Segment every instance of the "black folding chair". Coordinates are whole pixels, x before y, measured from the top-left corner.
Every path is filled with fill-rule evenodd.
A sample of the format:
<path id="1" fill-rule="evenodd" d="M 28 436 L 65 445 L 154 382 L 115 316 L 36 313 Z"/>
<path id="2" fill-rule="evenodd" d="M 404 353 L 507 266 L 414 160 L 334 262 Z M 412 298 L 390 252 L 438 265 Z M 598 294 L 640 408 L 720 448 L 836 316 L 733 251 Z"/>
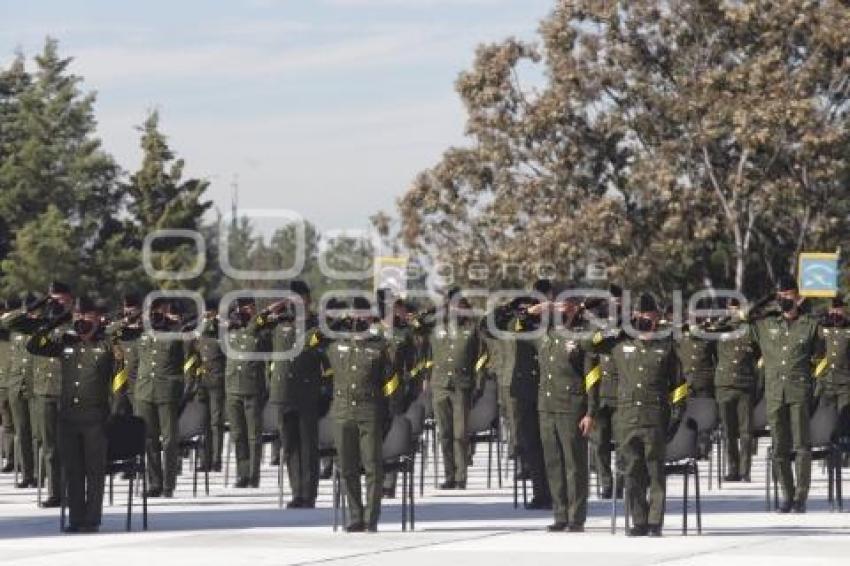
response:
<path id="1" fill-rule="evenodd" d="M 209 460 L 207 435 L 209 424 L 209 415 L 207 405 L 197 400 L 191 400 L 184 407 L 180 414 L 178 424 L 178 436 L 180 450 L 189 450 L 191 455 L 191 463 L 193 478 L 193 497 L 197 497 L 198 469 L 198 463 L 203 453 L 205 460 Z M 209 495 L 209 466 L 205 466 L 204 472 L 205 490 L 206 495 Z"/>
<path id="2" fill-rule="evenodd" d="M 385 472 L 400 472 L 402 479 L 401 522 L 403 531 L 407 531 L 408 522 L 412 531 L 415 527 L 415 504 L 413 475 L 415 467 L 415 446 L 412 432 L 413 428 L 409 419 L 403 415 L 394 417 L 389 431 L 385 435 L 382 447 L 383 468 Z M 333 530 L 337 531 L 341 521 L 345 523 L 347 505 L 346 494 L 338 467 L 335 467 L 333 477 Z"/>
<path id="3" fill-rule="evenodd" d="M 688 535 L 689 485 L 689 477 L 694 476 L 694 493 L 697 528 L 697 533 L 702 535 L 701 506 L 698 459 L 699 455 L 698 426 L 696 421 L 687 416 L 680 425 L 674 437 L 667 443 L 666 450 L 665 477 L 672 475 L 683 475 L 683 518 L 682 535 Z"/>
<path id="4" fill-rule="evenodd" d="M 837 408 L 833 403 L 820 401 L 810 419 L 810 437 L 812 456 L 812 462 L 821 461 L 825 463 L 828 479 L 828 501 L 834 511 L 835 504 L 834 491 L 836 487 L 835 458 L 837 451 L 833 440 L 838 424 L 838 413 Z M 767 459 L 767 467 L 765 477 L 765 487 L 766 509 L 769 511 L 778 507 L 778 483 L 777 473 L 773 464 L 773 457 L 774 449 L 772 445 L 768 448 Z M 797 452 L 792 452 L 790 456 L 791 462 L 795 461 Z M 772 507 L 771 509 L 771 482 L 773 490 Z"/>
<path id="5" fill-rule="evenodd" d="M 426 446 L 423 435 L 424 429 L 426 411 L 424 406 L 416 400 L 410 405 L 404 415 L 411 422 L 411 434 L 414 450 L 419 452 L 422 456 L 422 461 L 420 464 L 419 489 L 421 497 L 424 493 L 424 480 L 425 456 Z"/>
<path id="6" fill-rule="evenodd" d="M 109 478 L 109 505 L 113 504 L 114 482 L 114 475 L 119 474 L 128 479 L 128 492 L 126 526 L 127 531 L 131 531 L 134 487 L 134 481 L 140 478 L 142 483 L 142 519 L 143 531 L 148 529 L 146 463 L 145 459 L 146 431 L 144 420 L 139 417 L 131 415 L 115 416 L 107 424 L 106 430 L 107 438 L 107 459 L 106 474 Z M 63 493 L 60 516 L 60 522 L 63 529 L 65 524 L 66 490 L 65 481 L 63 477 Z"/>
<path id="7" fill-rule="evenodd" d="M 498 486 L 502 488 L 501 449 L 501 432 L 497 394 L 497 383 L 493 380 L 486 380 L 481 397 L 477 399 L 470 411 L 467 422 L 467 429 L 472 447 L 483 442 L 488 444 L 487 488 L 491 487 L 493 456 L 493 444 L 496 443 L 497 461 Z"/>
<path id="8" fill-rule="evenodd" d="M 689 418 L 693 419 L 697 427 L 698 444 L 701 440 L 709 439 L 707 446 L 701 445 L 698 460 L 708 460 L 708 488 L 712 490 L 713 482 L 714 459 L 711 438 L 717 433 L 719 425 L 719 411 L 716 401 L 712 398 L 689 397 L 686 402 L 685 413 Z M 720 471 L 722 466 L 722 449 L 718 458 L 718 487 L 722 487 L 722 475 Z"/>

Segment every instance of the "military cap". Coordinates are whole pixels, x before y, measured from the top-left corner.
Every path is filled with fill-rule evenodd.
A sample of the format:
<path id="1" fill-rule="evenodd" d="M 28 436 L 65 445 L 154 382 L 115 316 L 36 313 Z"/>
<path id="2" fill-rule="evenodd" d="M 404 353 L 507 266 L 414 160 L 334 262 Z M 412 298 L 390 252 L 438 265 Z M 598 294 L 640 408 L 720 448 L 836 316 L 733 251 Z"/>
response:
<path id="1" fill-rule="evenodd" d="M 623 293 L 623 288 L 616 284 L 610 284 L 608 290 L 611 296 L 617 298 L 621 298 Z"/>
<path id="2" fill-rule="evenodd" d="M 777 280 L 776 285 L 776 289 L 778 292 L 793 291 L 797 291 L 798 289 L 797 282 L 795 277 L 789 274 L 782 274 Z"/>
<path id="3" fill-rule="evenodd" d="M 638 303 L 637 311 L 643 313 L 658 312 L 658 306 L 656 300 L 651 294 L 645 293 L 640 296 Z"/>
<path id="4" fill-rule="evenodd" d="M 292 280 L 289 287 L 291 292 L 293 292 L 302 297 L 310 295 L 310 289 L 307 283 L 302 280 Z"/>
<path id="5" fill-rule="evenodd" d="M 538 293 L 545 295 L 551 293 L 553 289 L 553 285 L 551 279 L 539 279 L 533 283 L 533 290 Z"/>

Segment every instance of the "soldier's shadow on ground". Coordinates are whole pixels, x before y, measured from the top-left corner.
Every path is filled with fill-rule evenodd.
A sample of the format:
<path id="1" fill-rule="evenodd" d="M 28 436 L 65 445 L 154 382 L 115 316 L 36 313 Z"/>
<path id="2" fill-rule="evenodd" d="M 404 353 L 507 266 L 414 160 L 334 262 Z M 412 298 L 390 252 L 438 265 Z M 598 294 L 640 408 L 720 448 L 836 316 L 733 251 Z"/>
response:
<path id="1" fill-rule="evenodd" d="M 329 508 L 296 511 L 279 509 L 275 504 L 263 509 L 215 509 L 226 502 L 205 501 L 200 498 L 189 502 L 176 500 L 172 503 L 159 500 L 149 506 L 149 531 L 154 532 L 175 532 L 281 528 L 326 527 L 328 534 L 332 532 L 333 511 Z M 481 503 L 428 501 L 415 506 L 419 532 L 497 532 L 542 531 L 541 523 L 551 518 L 551 511 L 531 511 L 513 508 L 512 502 L 489 502 Z M 801 526 L 742 527 L 711 529 L 711 515 L 721 513 L 764 513 L 764 499 L 752 497 L 726 501 L 705 501 L 703 509 L 703 528 L 706 536 L 741 536 L 764 535 L 799 536 L 847 536 L 850 527 L 833 529 Z M 0 539 L 60 536 L 58 514 L 54 515 L 0 518 Z M 125 532 L 126 506 L 116 499 L 116 505 L 105 510 L 101 533 L 120 534 Z M 681 501 L 671 497 L 667 505 L 668 523 L 664 531 L 671 536 L 678 536 L 681 531 Z M 384 531 L 398 533 L 401 515 L 400 502 L 394 501 L 383 509 L 381 523 Z M 612 505 L 607 501 L 591 501 L 589 516 L 595 519 L 608 519 Z M 133 532 L 141 530 L 141 505 L 133 507 Z M 829 512 L 826 502 L 814 501 L 809 507 L 812 513 Z M 622 501 L 618 509 L 618 531 L 622 537 Z M 692 510 L 689 520 L 691 534 L 695 534 L 696 518 Z M 608 532 L 607 521 L 604 528 L 594 524 L 588 532 Z M 442 527 L 439 522 L 467 523 Z M 167 510 L 172 506 L 181 506 L 180 510 Z M 190 503 L 193 509 L 184 509 Z"/>

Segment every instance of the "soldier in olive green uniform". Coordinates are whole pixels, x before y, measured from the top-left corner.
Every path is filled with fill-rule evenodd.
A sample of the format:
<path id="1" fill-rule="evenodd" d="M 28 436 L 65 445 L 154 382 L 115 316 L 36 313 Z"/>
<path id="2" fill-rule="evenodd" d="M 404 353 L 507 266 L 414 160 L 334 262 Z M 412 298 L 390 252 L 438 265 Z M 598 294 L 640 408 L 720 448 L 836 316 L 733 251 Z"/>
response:
<path id="1" fill-rule="evenodd" d="M 105 424 L 110 411 L 109 402 L 110 383 L 114 361 L 111 344 L 105 338 L 100 325 L 100 315 L 90 300 L 80 299 L 74 317 L 74 334 L 38 333 L 28 340 L 27 348 L 37 356 L 48 356 L 61 362 L 61 376 L 58 417 L 62 466 L 67 487 L 69 522 L 66 532 L 97 532 L 101 522 L 107 447 Z"/>
<path id="2" fill-rule="evenodd" d="M 727 467 L 728 472 L 724 481 L 750 481 L 752 449 L 752 415 L 755 403 L 757 381 L 757 364 L 760 354 L 751 324 L 741 318 L 737 300 L 731 299 L 728 305 L 731 315 L 730 320 L 721 327 L 716 346 L 717 354 L 717 367 L 715 375 L 715 387 L 722 425 L 726 439 Z"/>
<path id="3" fill-rule="evenodd" d="M 689 395 L 696 398 L 714 398 L 714 380 L 716 364 L 716 353 L 715 342 L 699 332 L 705 328 L 699 320 L 697 328 L 690 328 L 686 325 L 683 329 L 681 336 L 676 343 L 676 352 L 680 361 L 683 373 L 689 385 Z"/>
<path id="4" fill-rule="evenodd" d="M 11 410 L 9 403 L 7 380 L 12 348 L 10 340 L 10 332 L 4 328 L 0 328 L 0 425 L 2 425 L 2 446 L 0 446 L 0 465 L 5 457 L 5 464 L 0 467 L 0 473 L 8 473 L 14 471 L 14 429 Z M 9 301 L 0 301 L 0 319 L 15 307 Z"/>
<path id="5" fill-rule="evenodd" d="M 849 410 L 850 404 L 850 324 L 846 315 L 844 301 L 839 298 L 835 298 L 825 318 L 821 332 L 825 348 L 825 357 L 818 365 L 816 369 L 816 376 L 818 380 L 817 392 L 820 397 L 835 404 L 839 413 Z"/>
<path id="6" fill-rule="evenodd" d="M 629 536 L 661 536 L 665 501 L 665 450 L 669 431 L 677 421 L 678 408 L 673 408 L 687 396 L 687 386 L 682 378 L 672 340 L 653 336 L 658 324 L 659 314 L 655 301 L 650 295 L 643 295 L 640 299 L 634 323 L 637 336 L 633 338 L 623 335 L 617 339 L 605 339 L 598 335 L 594 339 L 598 347 L 610 346 L 618 377 L 618 439 L 625 468 L 626 492 L 631 508 L 633 523 Z"/>
<path id="7" fill-rule="evenodd" d="M 390 347 L 380 330 L 370 326 L 370 305 L 360 296 L 353 301 L 351 333 L 332 342 L 325 348 L 333 372 L 334 388 L 333 412 L 335 423 L 335 440 L 342 480 L 349 507 L 350 520 L 345 529 L 349 532 L 376 531 L 380 513 L 383 475 L 382 447 L 384 430 L 388 412 L 388 402 L 399 393 L 399 376 L 395 374 L 390 354 Z M 366 485 L 366 507 L 362 501 L 360 474 L 365 469 Z"/>
<path id="8" fill-rule="evenodd" d="M 272 326 L 266 313 L 258 313 L 254 298 L 237 298 L 235 311 L 231 313 L 225 350 L 227 361 L 225 369 L 225 391 L 231 438 L 236 453 L 237 475 L 236 488 L 259 487 L 262 446 L 262 411 L 267 398 L 266 377 L 266 358 L 272 347 Z"/>
<path id="9" fill-rule="evenodd" d="M 516 454 L 520 459 L 523 474 L 532 480 L 533 499 L 525 506 L 530 509 L 545 509 L 552 507 L 552 500 L 547 479 L 541 440 L 540 421 L 538 406 L 540 371 L 537 351 L 534 340 L 523 335 L 537 330 L 539 323 L 538 317 L 527 314 L 526 309 L 538 301 L 531 298 L 518 298 L 514 303 L 515 318 L 510 324 L 514 346 L 514 362 L 510 390 L 510 402 L 517 435 Z M 547 279 L 535 282 L 535 291 L 551 298 L 551 284 Z"/>
<path id="10" fill-rule="evenodd" d="M 768 417 L 773 443 L 773 460 L 784 498 L 778 512 L 786 513 L 793 510 L 798 513 L 805 513 L 811 476 L 810 413 L 809 405 L 812 394 L 812 361 L 819 348 L 820 324 L 811 316 L 801 312 L 799 295 L 794 277 L 783 276 L 777 284 L 777 300 L 782 313 L 759 320 L 754 326 L 759 346 L 763 354 L 765 375 L 765 391 Z M 792 448 L 795 453 L 796 475 L 796 487 L 791 465 Z"/>
<path id="11" fill-rule="evenodd" d="M 588 487 L 588 447 L 587 442 L 597 405 L 598 388 L 588 387 L 585 378 L 586 362 L 589 358 L 579 341 L 578 308 L 573 302 L 556 308 L 564 315 L 564 327 L 555 318 L 555 308 L 551 302 L 540 305 L 549 311 L 549 323 L 545 334 L 534 342 L 538 355 L 540 371 L 538 402 L 541 438 L 546 472 L 554 510 L 554 523 L 547 528 L 551 532 L 564 531 L 583 532 L 587 513 Z"/>
<path id="12" fill-rule="evenodd" d="M 432 391 L 434 411 L 438 428 L 445 473 L 445 480 L 440 489 L 466 489 L 469 443 L 467 424 L 475 378 L 474 374 L 481 350 L 480 338 L 477 321 L 473 317 L 468 304 L 461 298 L 457 308 L 447 305 L 439 315 L 431 315 L 423 321 L 423 327 L 429 329 L 429 360 L 433 362 L 429 387 Z M 454 302 L 452 298 L 458 291 L 448 293 L 448 301 Z"/>
<path id="13" fill-rule="evenodd" d="M 139 369 L 134 388 L 135 413 L 145 421 L 147 437 L 147 468 L 149 485 L 148 497 L 173 497 L 179 465 L 179 433 L 178 429 L 179 407 L 183 392 L 183 367 L 185 356 L 185 347 L 182 340 L 163 336 L 160 334 L 180 331 L 180 317 L 173 313 L 171 304 L 166 299 L 156 299 L 151 306 L 150 319 L 151 331 L 146 331 L 138 340 Z"/>
<path id="14" fill-rule="evenodd" d="M 218 311 L 219 305 L 217 300 L 211 299 L 205 303 L 204 321 L 201 325 L 202 332 L 192 347 L 192 353 L 198 357 L 188 360 L 186 365 L 192 365 L 196 360 L 198 364 L 185 369 L 196 372 L 197 397 L 206 406 L 208 413 L 207 443 L 203 460 L 202 468 L 213 471 L 221 471 L 224 430 L 225 395 L 224 390 L 226 358 L 221 347 L 219 334 Z"/>
<path id="15" fill-rule="evenodd" d="M 613 495 L 613 478 L 611 461 L 615 436 L 618 382 L 615 363 L 610 352 L 601 351 L 592 355 L 592 362 L 586 373 L 595 370 L 588 385 L 599 390 L 594 394 L 598 399 L 598 406 L 594 415 L 591 433 L 591 447 L 602 499 L 610 499 Z M 620 334 L 620 316 L 622 289 L 616 285 L 611 285 L 609 289 L 610 303 L 616 310 L 616 317 L 602 335 L 615 336 Z M 597 316 L 603 320 L 608 320 L 610 315 L 608 302 L 601 302 L 597 308 Z M 623 482 L 618 481 L 618 497 L 621 497 Z M 621 479 L 621 469 L 617 477 Z"/>
<path id="16" fill-rule="evenodd" d="M 297 280 L 290 283 L 290 290 L 298 295 L 303 303 L 303 311 L 294 308 L 286 302 L 280 303 L 280 307 L 273 309 L 269 320 L 277 324 L 272 331 L 273 352 L 277 355 L 288 353 L 295 354 L 292 359 L 274 360 L 270 363 L 269 382 L 269 401 L 277 410 L 279 436 L 281 440 L 293 499 L 287 504 L 287 508 L 314 508 L 317 495 L 319 477 L 318 444 L 318 428 L 322 378 L 322 355 L 318 330 L 318 319 L 312 311 L 309 287 L 303 281 Z"/>
<path id="17" fill-rule="evenodd" d="M 59 457 L 57 451 L 57 429 L 59 396 L 61 387 L 61 364 L 58 359 L 47 357 L 34 358 L 33 369 L 33 387 L 36 420 L 38 424 L 37 438 L 42 450 L 41 463 L 47 479 L 48 497 L 40 505 L 46 508 L 59 507 L 60 476 Z M 42 306 L 40 323 L 49 326 L 53 335 L 60 336 L 70 329 L 70 321 L 73 304 L 73 298 L 67 285 L 59 282 L 53 282 L 50 287 L 46 303 Z"/>
<path id="18" fill-rule="evenodd" d="M 498 398 L 500 413 L 506 425 L 508 432 L 509 454 L 511 458 L 515 457 L 517 436 L 510 394 L 510 387 L 512 379 L 515 360 L 515 341 L 506 339 L 491 332 L 488 327 L 488 316 L 481 320 L 481 335 L 487 354 L 486 370 L 489 379 L 493 379 L 498 386 Z M 496 308 L 492 314 L 492 322 L 499 331 L 507 332 L 512 316 L 509 303 Z"/>
<path id="19" fill-rule="evenodd" d="M 11 350 L 7 376 L 8 396 L 15 430 L 16 456 L 19 460 L 18 464 L 22 473 L 22 480 L 15 486 L 19 488 L 36 487 L 33 442 L 33 434 L 37 429 L 32 391 L 33 385 L 33 357 L 25 348 L 28 337 L 23 331 L 37 324 L 37 318 L 27 311 L 38 303 L 33 295 L 26 295 L 20 304 L 26 310 L 7 313 L 2 320 L 3 326 L 10 331 Z"/>

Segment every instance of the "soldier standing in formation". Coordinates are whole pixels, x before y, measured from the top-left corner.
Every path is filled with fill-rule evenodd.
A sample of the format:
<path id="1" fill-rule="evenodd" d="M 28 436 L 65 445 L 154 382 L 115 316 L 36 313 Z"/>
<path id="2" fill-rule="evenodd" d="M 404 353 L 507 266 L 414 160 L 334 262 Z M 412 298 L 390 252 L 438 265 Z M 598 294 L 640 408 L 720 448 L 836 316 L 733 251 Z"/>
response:
<path id="1" fill-rule="evenodd" d="M 332 341 L 327 347 L 327 356 L 333 371 L 334 389 L 333 412 L 335 424 L 335 440 L 344 492 L 348 500 L 350 521 L 346 528 L 347 532 L 377 531 L 381 503 L 383 475 L 382 446 L 384 429 L 391 399 L 400 392 L 398 375 L 393 367 L 389 344 L 380 331 L 371 324 L 373 317 L 369 301 L 357 296 L 353 301 L 349 326 L 340 338 Z M 361 468 L 366 472 L 366 507 L 362 499 L 360 478 Z"/>
<path id="2" fill-rule="evenodd" d="M 296 280 L 290 284 L 290 290 L 300 298 L 302 308 L 293 308 L 288 301 L 273 309 L 269 319 L 276 325 L 272 332 L 273 351 L 278 354 L 288 352 L 295 353 L 294 358 L 270 362 L 269 383 L 269 402 L 274 404 L 277 413 L 278 431 L 282 446 L 286 465 L 293 498 L 287 503 L 287 508 L 314 508 L 317 496 L 319 473 L 318 452 L 319 448 L 318 433 L 319 412 L 322 381 L 322 355 L 318 330 L 318 319 L 313 310 L 309 287 L 305 282 Z"/>
<path id="3" fill-rule="evenodd" d="M 783 495 L 783 500 L 778 509 L 779 513 L 804 513 L 810 484 L 812 458 L 810 440 L 810 410 L 809 405 L 813 386 L 811 362 L 819 347 L 820 325 L 812 316 L 802 312 L 796 282 L 792 276 L 782 276 L 777 285 L 777 300 L 782 314 L 761 319 L 754 325 L 757 341 L 764 358 L 765 386 L 768 419 L 773 443 L 773 458 L 776 472 Z M 796 485 L 791 463 L 792 448 L 796 467 Z"/>
<path id="4" fill-rule="evenodd" d="M 144 330 L 142 322 L 142 303 L 136 295 L 127 295 L 123 298 L 122 305 L 121 318 L 108 326 L 106 331 L 112 338 L 114 351 L 116 355 L 116 372 L 112 384 L 112 414 L 117 415 L 129 415 L 134 414 L 134 388 L 138 377 L 139 363 L 138 344 Z"/>
<path id="5" fill-rule="evenodd" d="M 750 481 L 753 442 L 752 431 L 752 416 L 757 396 L 757 364 L 760 354 L 752 326 L 741 311 L 739 302 L 735 299 L 730 299 L 727 304 L 727 309 L 730 313 L 729 319 L 719 328 L 720 334 L 716 345 L 717 353 L 717 367 L 715 373 L 715 387 L 721 421 L 726 441 L 727 468 L 728 472 L 724 479 L 729 482 Z"/>
<path id="6" fill-rule="evenodd" d="M 683 382 L 672 340 L 655 337 L 660 314 L 654 298 L 649 295 L 641 295 L 634 319 L 635 337 L 624 335 L 615 339 L 605 339 L 600 333 L 594 340 L 597 348 L 610 348 L 616 367 L 618 379 L 618 440 L 625 468 L 626 494 L 629 500 L 634 525 L 629 532 L 629 536 L 661 536 L 665 502 L 665 449 L 670 430 L 675 429 L 678 422 L 678 405 L 687 395 L 687 386 Z"/>
<path id="7" fill-rule="evenodd" d="M 475 380 L 475 369 L 481 350 L 478 324 L 466 298 L 456 297 L 460 290 L 454 289 L 447 294 L 447 303 L 440 312 L 427 318 L 423 326 L 428 329 L 429 360 L 433 361 L 430 383 L 444 466 L 445 480 L 441 485 L 441 489 L 465 489 L 470 455 L 467 423 Z"/>
<path id="8" fill-rule="evenodd" d="M 835 405 L 839 414 L 848 411 L 850 406 L 850 325 L 847 318 L 844 301 L 839 297 L 832 301 L 830 308 L 825 317 L 821 331 L 825 350 L 825 356 L 823 361 L 816 369 L 818 380 L 817 393 L 819 398 Z"/>
<path id="9" fill-rule="evenodd" d="M 585 372 L 589 358 L 579 340 L 579 307 L 573 302 L 555 306 L 550 293 L 549 301 L 534 311 L 541 312 L 548 323 L 543 336 L 535 341 L 540 367 L 540 381 L 538 399 L 540 430 L 546 473 L 554 511 L 554 523 L 548 527 L 549 531 L 583 532 L 587 513 L 588 487 L 588 450 L 587 439 L 592 427 L 597 404 L 598 388 L 586 387 Z"/>
<path id="10" fill-rule="evenodd" d="M 98 532 L 101 520 L 107 448 L 105 425 L 110 412 L 110 384 L 114 362 L 112 347 L 104 334 L 101 324 L 101 314 L 90 299 L 80 298 L 74 313 L 73 333 L 38 332 L 26 342 L 28 350 L 39 357 L 46 356 L 60 361 L 60 390 L 58 410 L 61 461 L 67 488 L 70 523 L 65 532 L 78 533 Z"/>
<path id="11" fill-rule="evenodd" d="M 227 336 L 228 341 L 225 381 L 227 408 L 231 429 L 231 437 L 235 450 L 237 465 L 237 479 L 235 484 L 236 488 L 259 487 L 261 454 L 262 412 L 267 397 L 266 378 L 266 354 L 272 350 L 272 325 L 266 313 L 258 313 L 254 298 L 237 298 L 235 311 L 231 314 Z"/>

